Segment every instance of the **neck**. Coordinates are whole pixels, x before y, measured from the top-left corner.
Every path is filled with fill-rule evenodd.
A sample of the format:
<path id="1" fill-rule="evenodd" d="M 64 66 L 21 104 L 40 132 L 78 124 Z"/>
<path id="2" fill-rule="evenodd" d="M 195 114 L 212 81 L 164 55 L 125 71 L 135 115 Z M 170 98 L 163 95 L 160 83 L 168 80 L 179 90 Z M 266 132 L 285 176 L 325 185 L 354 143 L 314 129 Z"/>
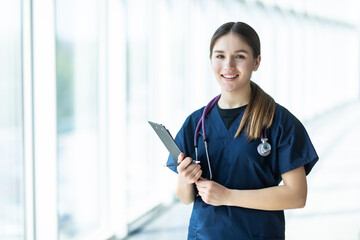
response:
<path id="1" fill-rule="evenodd" d="M 228 92 L 222 91 L 221 97 L 218 102 L 220 108 L 224 109 L 228 109 L 237 108 L 248 104 L 250 100 L 251 94 L 251 89 L 250 84 L 240 91 L 232 92 Z"/>

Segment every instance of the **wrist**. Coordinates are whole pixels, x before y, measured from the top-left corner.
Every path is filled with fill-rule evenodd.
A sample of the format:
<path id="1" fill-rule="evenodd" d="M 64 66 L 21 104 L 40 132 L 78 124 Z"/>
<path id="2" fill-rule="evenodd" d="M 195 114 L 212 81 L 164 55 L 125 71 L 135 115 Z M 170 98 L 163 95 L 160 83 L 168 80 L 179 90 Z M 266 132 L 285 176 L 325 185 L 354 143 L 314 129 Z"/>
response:
<path id="1" fill-rule="evenodd" d="M 232 206 L 232 199 L 233 191 L 232 189 L 228 189 L 227 187 L 225 194 L 224 205 L 228 206 Z"/>
<path id="2" fill-rule="evenodd" d="M 194 183 L 189 180 L 185 177 L 180 174 L 178 176 L 178 180 L 180 184 L 184 186 L 193 185 Z"/>

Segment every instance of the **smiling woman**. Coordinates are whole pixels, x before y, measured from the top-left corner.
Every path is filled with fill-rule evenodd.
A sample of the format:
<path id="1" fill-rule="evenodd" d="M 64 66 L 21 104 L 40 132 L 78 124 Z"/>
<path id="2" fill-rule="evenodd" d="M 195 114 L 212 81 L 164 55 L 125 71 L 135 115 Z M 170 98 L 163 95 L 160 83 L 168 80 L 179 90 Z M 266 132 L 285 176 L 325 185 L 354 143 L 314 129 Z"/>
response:
<path id="1" fill-rule="evenodd" d="M 240 105 L 225 105 L 224 101 L 219 102 L 220 106 L 224 108 L 232 108 L 241 106 L 247 104 L 246 99 L 249 97 L 244 93 L 249 92 L 250 87 L 248 79 L 249 80 L 253 71 L 256 71 L 260 63 L 260 55 L 256 56 L 253 55 L 250 46 L 238 36 L 232 33 L 228 33 L 216 41 L 211 58 L 211 63 L 214 74 L 217 79 L 220 86 L 226 93 L 244 99 L 237 99 L 236 103 Z"/>
<path id="2" fill-rule="evenodd" d="M 219 107 L 223 109 L 229 109 L 243 106 L 248 104 L 251 99 L 249 106 L 246 110 L 243 118 L 235 136 L 237 137 L 248 121 L 250 126 L 247 129 L 247 136 L 250 141 L 260 137 L 260 133 L 265 129 L 271 126 L 275 109 L 275 104 L 274 100 L 253 82 L 249 81 L 253 72 L 259 68 L 261 59 L 260 50 L 260 40 L 254 29 L 250 26 L 241 22 L 236 23 L 228 23 L 223 25 L 215 32 L 210 44 L 210 55 L 212 68 L 215 76 L 222 90 L 222 96 L 218 103 Z M 248 115 L 252 112 L 252 116 Z"/>
<path id="3" fill-rule="evenodd" d="M 207 106 L 196 111 L 187 118 L 175 139 L 180 148 L 184 151 L 177 159 L 179 166 L 170 168 L 179 174 L 176 186 L 176 194 L 181 201 L 187 204 L 194 202 L 188 233 L 188 239 L 200 240 L 223 239 L 285 239 L 285 227 L 284 210 L 304 207 L 307 195 L 306 176 L 319 159 L 303 125 L 286 109 L 277 103 L 256 84 L 251 81 L 251 75 L 260 66 L 260 41 L 254 29 L 242 22 L 231 22 L 221 25 L 213 36 L 210 46 L 211 66 L 221 89 L 221 94 L 210 102 Z M 270 147 L 267 154 L 263 154 L 258 149 L 263 143 Z M 195 143 L 198 135 L 203 135 L 204 142 Z M 200 160 L 200 164 L 192 164 L 193 159 Z M 169 155 L 168 163 L 176 161 Z M 202 125 L 202 132 L 198 132 L 198 125 Z M 282 180 L 284 185 L 279 185 Z"/>

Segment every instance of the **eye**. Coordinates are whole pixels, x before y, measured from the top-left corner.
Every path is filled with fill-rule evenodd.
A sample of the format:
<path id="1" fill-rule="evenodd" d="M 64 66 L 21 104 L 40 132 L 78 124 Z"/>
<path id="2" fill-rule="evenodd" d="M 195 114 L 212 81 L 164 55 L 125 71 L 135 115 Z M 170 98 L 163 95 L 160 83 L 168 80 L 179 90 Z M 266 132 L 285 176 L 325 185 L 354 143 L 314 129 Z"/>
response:
<path id="1" fill-rule="evenodd" d="M 234 58 L 239 59 L 245 59 L 245 56 L 243 55 L 238 55 Z"/>
<path id="2" fill-rule="evenodd" d="M 220 54 L 215 56 L 215 57 L 219 59 L 223 59 L 224 57 L 225 56 Z"/>

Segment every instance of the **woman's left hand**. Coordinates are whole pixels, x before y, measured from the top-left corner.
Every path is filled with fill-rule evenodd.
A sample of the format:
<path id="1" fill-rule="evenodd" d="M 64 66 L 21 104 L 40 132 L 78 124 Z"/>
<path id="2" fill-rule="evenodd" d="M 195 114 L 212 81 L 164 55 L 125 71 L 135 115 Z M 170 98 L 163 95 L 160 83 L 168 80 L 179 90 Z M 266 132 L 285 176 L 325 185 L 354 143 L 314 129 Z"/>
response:
<path id="1" fill-rule="evenodd" d="M 202 178 L 195 182 L 199 194 L 204 202 L 210 205 L 218 206 L 222 205 L 226 205 L 226 199 L 228 198 L 229 194 L 229 189 L 213 181 L 204 179 L 205 178 Z"/>

